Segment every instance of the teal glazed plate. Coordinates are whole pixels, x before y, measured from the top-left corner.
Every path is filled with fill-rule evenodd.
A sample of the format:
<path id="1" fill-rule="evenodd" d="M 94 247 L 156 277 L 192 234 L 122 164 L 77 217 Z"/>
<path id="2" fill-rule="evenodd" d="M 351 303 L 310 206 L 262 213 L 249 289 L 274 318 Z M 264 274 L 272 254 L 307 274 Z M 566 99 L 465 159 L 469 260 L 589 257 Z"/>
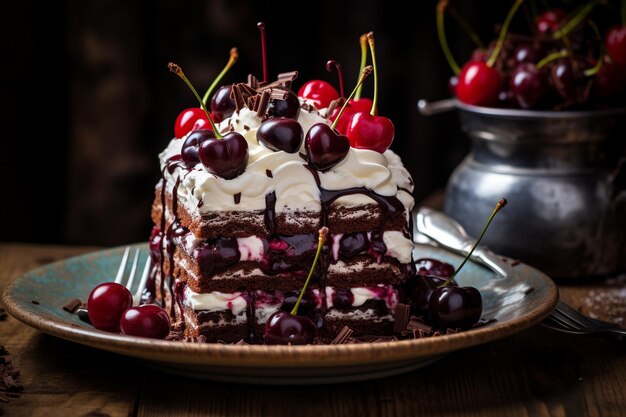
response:
<path id="1" fill-rule="evenodd" d="M 508 336 L 535 325 L 548 315 L 557 302 L 558 292 L 551 279 L 537 270 L 524 264 L 510 265 L 510 275 L 505 278 L 497 276 L 477 263 L 468 262 L 457 278 L 460 285 L 472 285 L 480 290 L 484 303 L 483 318 L 489 324 L 470 330 L 442 336 L 389 342 L 330 345 L 284 346 L 204 344 L 157 340 L 126 336 L 100 331 L 61 308 L 74 297 L 86 301 L 91 290 L 99 283 L 114 280 L 125 247 L 120 247 L 91 253 L 47 265 L 24 274 L 7 287 L 3 295 L 4 308 L 15 318 L 45 333 L 85 345 L 141 359 L 147 365 L 168 372 L 199 378 L 232 382 L 268 384 L 312 384 L 348 382 L 390 376 L 424 367 L 451 352 Z M 414 251 L 414 258 L 435 258 L 458 266 L 463 258 L 443 249 L 416 244 Z M 147 244 L 136 245 L 147 253 Z"/>

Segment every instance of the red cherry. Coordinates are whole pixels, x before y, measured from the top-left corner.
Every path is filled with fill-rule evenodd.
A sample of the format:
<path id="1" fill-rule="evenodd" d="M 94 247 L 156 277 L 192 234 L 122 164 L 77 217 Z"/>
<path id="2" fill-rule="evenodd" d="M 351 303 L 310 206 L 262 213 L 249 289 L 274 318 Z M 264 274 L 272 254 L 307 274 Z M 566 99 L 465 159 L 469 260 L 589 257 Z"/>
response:
<path id="1" fill-rule="evenodd" d="M 323 123 L 319 123 L 312 126 L 307 133 L 305 139 L 305 147 L 311 164 L 317 169 L 322 171 L 330 168 L 338 163 L 346 157 L 350 148 L 350 143 L 347 137 L 339 134 L 331 129 L 331 127 Z"/>
<path id="2" fill-rule="evenodd" d="M 132 307 L 132 296 L 129 290 L 123 285 L 113 282 L 106 282 L 95 287 L 90 294 L 87 303 L 88 315 L 93 326 L 100 330 L 115 332 L 119 330 L 120 318 L 126 310 Z"/>
<path id="3" fill-rule="evenodd" d="M 368 149 L 383 153 L 387 150 L 393 141 L 395 130 L 394 126 L 390 119 L 383 116 L 373 116 L 369 113 L 361 112 L 353 115 L 348 126 L 346 135 L 348 136 L 352 147 L 362 149 Z"/>
<path id="4" fill-rule="evenodd" d="M 167 312 L 158 306 L 150 304 L 147 304 L 132 308 L 125 311 L 120 320 L 120 327 L 123 334 L 133 336 L 152 338 L 159 339 L 163 339 L 169 334 L 170 328 L 170 318 Z"/>
<path id="5" fill-rule="evenodd" d="M 202 128 L 209 129 L 211 128 L 206 114 L 202 108 L 188 108 L 181 112 L 176 119 L 174 129 L 176 138 L 182 138 L 190 131 Z"/>
<path id="6" fill-rule="evenodd" d="M 350 103 L 345 108 L 335 128 L 338 132 L 345 135 L 347 130 L 347 128 L 352 116 L 356 112 Z M 338 106 L 333 110 L 328 118 L 333 122 L 335 121 L 342 107 Z"/>
<path id="7" fill-rule="evenodd" d="M 484 62 L 470 61 L 463 67 L 458 79 L 458 84 L 456 88 L 457 96 L 460 101 L 468 104 L 482 106 L 492 106 L 498 102 L 498 96 L 502 88 L 502 77 L 497 70 L 489 66 Z"/>
<path id="8" fill-rule="evenodd" d="M 517 66 L 513 72 L 509 81 L 510 85 L 510 89 L 521 108 L 526 109 L 536 108 L 547 94 L 549 91 L 549 82 L 546 73 L 531 63 L 522 63 Z"/>
<path id="9" fill-rule="evenodd" d="M 542 34 L 547 34 L 556 32 L 559 29 L 561 24 L 567 16 L 567 14 L 564 10 L 560 9 L 550 9 L 545 12 L 537 17 L 535 23 L 537 31 Z"/>
<path id="10" fill-rule="evenodd" d="M 371 110 L 373 103 L 372 99 L 366 98 L 359 98 L 361 99 L 356 99 L 350 100 L 349 104 L 352 108 L 354 113 L 359 112 L 364 112 L 369 113 Z M 376 116 L 378 113 L 376 108 L 375 111 Z"/>
<path id="11" fill-rule="evenodd" d="M 319 80 L 312 80 L 305 83 L 298 91 L 298 96 L 302 97 L 312 102 L 314 106 L 318 108 L 318 109 L 327 108 L 333 100 L 339 98 L 339 94 L 335 88 L 332 85 L 325 81 Z"/>
<path id="12" fill-rule="evenodd" d="M 623 69 L 626 69 L 626 25 L 621 26 L 614 26 L 607 31 L 605 39 L 605 45 L 609 54 L 615 63 Z"/>

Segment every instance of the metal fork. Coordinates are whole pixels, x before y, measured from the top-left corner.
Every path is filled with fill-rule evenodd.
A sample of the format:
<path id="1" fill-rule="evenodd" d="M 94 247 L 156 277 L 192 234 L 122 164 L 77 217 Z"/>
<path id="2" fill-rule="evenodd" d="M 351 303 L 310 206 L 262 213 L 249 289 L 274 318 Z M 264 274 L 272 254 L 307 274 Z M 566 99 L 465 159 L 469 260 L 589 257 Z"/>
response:
<path id="1" fill-rule="evenodd" d="M 130 251 L 130 247 L 127 246 L 126 248 L 116 275 L 115 282 L 123 285 L 132 293 L 132 289 L 137 268 L 140 253 L 140 249 L 136 249 L 135 252 L 134 257 L 129 275 L 126 279 L 126 283 L 123 283 L 128 258 Z M 150 265 L 150 258 L 148 255 L 138 287 L 133 296 L 133 305 L 140 305 L 141 297 L 147 281 Z"/>
<path id="2" fill-rule="evenodd" d="M 564 303 L 559 301 L 552 312 L 541 324 L 546 327 L 562 332 L 574 334 L 589 334 L 605 336 L 616 338 L 620 340 L 626 340 L 626 330 L 617 325 L 588 317 L 582 314 L 578 311 Z"/>

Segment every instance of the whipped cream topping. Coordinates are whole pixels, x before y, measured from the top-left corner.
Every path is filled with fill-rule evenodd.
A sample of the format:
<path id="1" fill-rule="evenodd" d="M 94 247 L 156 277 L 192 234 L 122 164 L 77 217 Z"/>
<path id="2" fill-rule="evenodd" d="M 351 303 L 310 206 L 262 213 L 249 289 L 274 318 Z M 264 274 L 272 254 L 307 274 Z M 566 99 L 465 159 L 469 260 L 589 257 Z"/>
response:
<path id="1" fill-rule="evenodd" d="M 398 292 L 391 286 L 380 284 L 376 287 L 359 287 L 351 288 L 350 291 L 352 293 L 353 299 L 351 306 L 354 307 L 359 307 L 369 300 L 383 300 L 389 310 L 394 310 L 398 302 Z M 333 297 L 336 291 L 334 287 L 326 287 L 326 305 L 329 309 L 333 307 Z"/>
<path id="2" fill-rule="evenodd" d="M 184 303 L 189 306 L 194 310 L 220 311 L 231 310 L 234 315 L 238 315 L 246 309 L 247 305 L 247 301 L 244 295 L 245 293 L 238 292 L 230 294 L 218 292 L 216 291 L 208 293 L 196 293 L 186 286 L 184 293 Z"/>
<path id="3" fill-rule="evenodd" d="M 176 178 L 181 177 L 181 182 L 178 189 L 179 201 L 188 206 L 197 207 L 201 214 L 216 211 L 244 211 L 265 209 L 265 196 L 273 190 L 276 194 L 276 212 L 291 211 L 320 211 L 320 193 L 314 177 L 305 166 L 306 162 L 299 153 L 290 154 L 282 151 L 274 152 L 256 141 L 256 132 L 262 122 L 255 112 L 247 108 L 243 108 L 219 124 L 217 129 L 221 132 L 233 130 L 242 134 L 249 145 L 249 160 L 245 172 L 232 180 L 225 180 L 210 173 L 199 163 L 191 171 L 178 165 L 171 174 L 166 169 L 167 191 L 172 191 Z M 382 196 L 397 196 L 407 209 L 411 209 L 414 203 L 410 193 L 413 187 L 409 175 L 396 154 L 389 150 L 382 154 L 374 151 L 351 148 L 346 158 L 326 172 L 319 172 L 321 187 L 330 190 L 338 190 L 354 187 L 365 187 Z M 297 121 L 302 125 L 304 135 L 316 123 L 330 124 L 316 109 L 307 110 L 302 107 Z M 180 154 L 185 138 L 173 139 L 160 155 L 161 168 L 164 169 L 167 159 Z M 334 204 L 349 207 L 376 202 L 364 195 L 355 194 L 337 199 Z M 410 192 L 398 191 L 400 187 Z M 306 152 L 302 144 L 301 153 Z"/>

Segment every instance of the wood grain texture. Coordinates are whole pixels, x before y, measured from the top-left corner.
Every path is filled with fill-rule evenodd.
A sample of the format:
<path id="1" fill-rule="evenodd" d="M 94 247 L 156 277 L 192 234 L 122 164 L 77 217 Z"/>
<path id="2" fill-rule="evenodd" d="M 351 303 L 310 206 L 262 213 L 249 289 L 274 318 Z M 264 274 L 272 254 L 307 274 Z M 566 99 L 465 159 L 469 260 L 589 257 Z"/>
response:
<path id="1" fill-rule="evenodd" d="M 81 346 L 41 334 L 9 317 L 0 323 L 0 344 L 6 346 L 16 366 L 20 369 L 25 390 L 21 397 L 0 405 L 0 414 L 13 417 L 32 416 L 143 416 L 299 416 L 551 416 L 623 416 L 626 408 L 626 345 L 602 339 L 564 335 L 537 327 L 498 341 L 457 352 L 424 369 L 396 377 L 367 382 L 315 387 L 262 387 L 209 382 L 168 375 L 149 369 L 128 358 Z M 86 248 L 0 244 L 0 291 L 19 274 L 44 263 L 90 250 Z M 601 292 L 604 284 L 587 285 L 562 287 L 566 296 L 577 297 L 581 288 Z"/>

